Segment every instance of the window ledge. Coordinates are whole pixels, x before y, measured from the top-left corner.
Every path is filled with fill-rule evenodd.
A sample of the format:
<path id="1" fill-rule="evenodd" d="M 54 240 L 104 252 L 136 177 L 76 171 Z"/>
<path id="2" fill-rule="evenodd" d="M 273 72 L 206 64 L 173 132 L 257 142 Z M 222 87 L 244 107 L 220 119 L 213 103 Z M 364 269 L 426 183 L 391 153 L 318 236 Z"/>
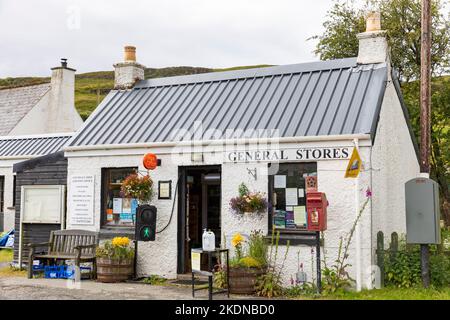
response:
<path id="1" fill-rule="evenodd" d="M 101 240 L 107 239 L 111 239 L 115 237 L 121 236 L 125 236 L 133 240 L 135 236 L 135 231 L 134 227 L 102 227 L 99 232 L 99 236 Z"/>

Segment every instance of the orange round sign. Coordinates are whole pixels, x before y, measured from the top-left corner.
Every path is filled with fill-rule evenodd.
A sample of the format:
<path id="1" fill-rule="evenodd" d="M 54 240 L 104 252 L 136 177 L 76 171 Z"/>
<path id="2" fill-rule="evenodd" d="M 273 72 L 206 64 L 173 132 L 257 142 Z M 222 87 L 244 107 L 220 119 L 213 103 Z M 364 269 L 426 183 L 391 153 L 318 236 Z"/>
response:
<path id="1" fill-rule="evenodd" d="M 145 168 L 149 170 L 153 170 L 157 167 L 158 161 L 158 160 L 155 154 L 151 153 L 148 153 L 144 156 L 143 160 L 143 164 Z"/>

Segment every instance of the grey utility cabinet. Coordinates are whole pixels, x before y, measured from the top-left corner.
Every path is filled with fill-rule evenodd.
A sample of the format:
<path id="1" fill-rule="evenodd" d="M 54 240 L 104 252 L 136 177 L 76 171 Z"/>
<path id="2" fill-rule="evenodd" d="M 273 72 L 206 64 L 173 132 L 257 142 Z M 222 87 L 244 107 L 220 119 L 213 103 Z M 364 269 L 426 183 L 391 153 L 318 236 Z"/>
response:
<path id="1" fill-rule="evenodd" d="M 440 229 L 439 191 L 438 184 L 433 180 L 426 178 L 415 178 L 406 182 L 405 187 L 406 215 L 407 239 L 407 243 L 416 244 L 438 244 L 441 242 Z"/>

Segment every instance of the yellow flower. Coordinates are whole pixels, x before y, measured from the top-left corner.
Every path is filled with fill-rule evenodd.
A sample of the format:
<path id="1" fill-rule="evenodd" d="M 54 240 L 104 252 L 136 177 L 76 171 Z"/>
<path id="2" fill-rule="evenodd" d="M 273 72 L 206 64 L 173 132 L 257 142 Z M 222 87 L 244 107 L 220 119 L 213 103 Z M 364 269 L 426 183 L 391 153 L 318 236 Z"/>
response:
<path id="1" fill-rule="evenodd" d="M 114 239 L 113 237 L 112 244 L 114 246 L 119 246 L 124 247 L 128 246 L 130 242 L 129 238 L 125 237 L 115 237 Z"/>
<path id="2" fill-rule="evenodd" d="M 244 237 L 239 233 L 236 233 L 233 237 L 231 242 L 233 246 L 234 247 L 238 246 L 240 244 L 244 241 Z"/>

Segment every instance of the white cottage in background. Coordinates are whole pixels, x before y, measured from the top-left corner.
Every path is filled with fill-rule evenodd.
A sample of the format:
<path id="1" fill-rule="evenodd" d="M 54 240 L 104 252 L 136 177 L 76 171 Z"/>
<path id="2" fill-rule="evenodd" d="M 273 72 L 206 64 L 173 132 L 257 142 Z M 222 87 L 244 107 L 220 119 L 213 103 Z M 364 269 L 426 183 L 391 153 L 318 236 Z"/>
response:
<path id="1" fill-rule="evenodd" d="M 419 169 L 416 147 L 397 80 L 391 68 L 384 32 L 375 30 L 360 34 L 360 55 L 355 58 L 236 71 L 144 80 L 141 68 L 128 53 L 124 62 L 116 65 L 120 79 L 116 79 L 117 89 L 110 93 L 64 149 L 68 161 L 68 228 L 98 230 L 104 239 L 117 235 L 134 236 L 133 222 L 120 194 L 120 184 L 124 177 L 135 170 L 143 171 L 142 158 L 148 152 L 156 153 L 162 164 L 150 173 L 157 187 L 170 185 L 169 197 L 155 199 L 154 203 L 158 209 L 157 230 L 165 229 L 156 235 L 156 242 L 138 243 L 138 272 L 141 276 L 153 274 L 174 278 L 190 270 L 189 252 L 191 248 L 200 247 L 202 229 L 206 227 L 214 231 L 219 242 L 228 246 L 230 238 L 236 232 L 247 234 L 256 229 L 271 235 L 274 211 L 305 207 L 305 176 L 317 176 L 319 191 L 326 193 L 328 200 L 328 230 L 324 232 L 324 251 L 328 261 L 334 261 L 340 238 L 348 233 L 363 203 L 366 189 L 372 189 L 373 197 L 363 214 L 350 249 L 351 276 L 362 286 L 371 286 L 369 278 L 375 259 L 376 235 L 379 230 L 388 235 L 393 232 L 405 233 L 404 182 L 418 175 Z M 301 225 L 280 228 L 281 257 L 288 239 L 291 244 L 283 276 L 288 280 L 298 269 L 298 256 L 311 280 L 311 247 L 313 236 Z M 252 190 L 267 193 L 270 204 L 268 212 L 261 215 L 238 216 L 230 211 L 229 200 L 238 194 L 238 187 L 243 181 Z M 74 181 L 82 176 L 92 182 L 88 210 L 80 211 L 69 194 L 76 194 Z M 350 155 L 354 147 L 358 147 L 365 168 L 357 179 L 345 179 L 344 175 Z M 297 190 L 298 194 L 292 197 L 291 190 Z"/>
<path id="2" fill-rule="evenodd" d="M 66 59 L 62 59 L 61 66 L 52 68 L 52 74 L 50 83 L 4 89 L 0 89 L 0 231 L 8 231 L 14 228 L 15 201 L 14 196 L 14 181 L 13 164 L 22 161 L 58 151 L 64 144 L 72 133 L 80 128 L 83 122 L 74 105 L 74 92 L 75 70 L 68 67 Z"/>

